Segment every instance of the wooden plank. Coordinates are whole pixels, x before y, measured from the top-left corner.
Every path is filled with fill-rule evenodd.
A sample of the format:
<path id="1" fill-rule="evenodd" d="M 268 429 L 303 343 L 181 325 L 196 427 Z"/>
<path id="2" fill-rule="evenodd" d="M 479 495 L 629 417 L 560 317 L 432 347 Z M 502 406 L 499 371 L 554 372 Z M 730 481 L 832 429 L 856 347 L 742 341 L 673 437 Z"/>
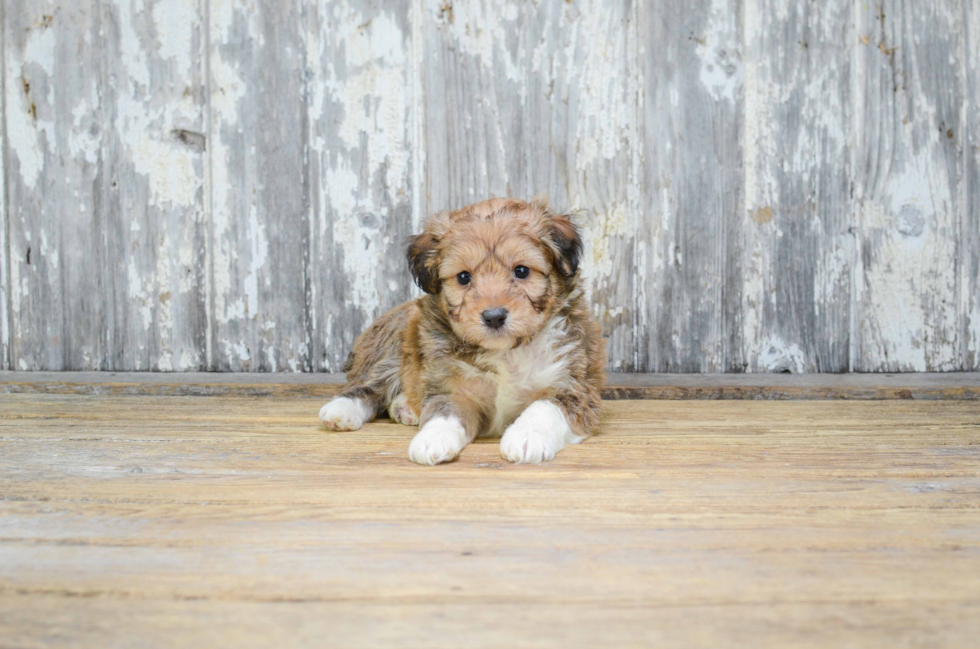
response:
<path id="1" fill-rule="evenodd" d="M 962 115 L 965 125 L 962 129 L 965 176 L 963 182 L 966 196 L 962 219 L 962 233 L 960 237 L 962 274 L 960 290 L 963 325 L 964 369 L 968 371 L 980 371 L 980 9 L 975 3 L 964 2 L 966 46 L 962 64 L 964 69 L 967 94 L 966 107 Z"/>
<path id="2" fill-rule="evenodd" d="M 211 369 L 222 371 L 310 370 L 310 336 L 307 304 L 309 239 L 308 178 L 305 164 L 308 132 L 305 88 L 304 5 L 299 0 L 277 1 L 216 0 L 210 3 L 208 28 L 210 105 L 209 146 L 212 230 L 210 234 L 211 294 Z"/>
<path id="3" fill-rule="evenodd" d="M 637 244 L 637 344 L 640 370 L 663 372 L 698 372 L 743 371 L 748 361 L 741 358 L 742 264 L 738 225 L 743 203 L 742 117 L 743 105 L 742 33 L 739 19 L 741 3 L 737 0 L 700 1 L 683 3 L 663 1 L 639 3 L 639 31 L 642 43 L 642 130 L 641 221 Z"/>
<path id="4" fill-rule="evenodd" d="M 782 603 L 743 606 L 709 603 L 672 607 L 665 605 L 652 607 L 636 602 L 540 603 L 498 602 L 488 605 L 459 597 L 436 603 L 417 604 L 314 601 L 266 603 L 258 602 L 131 600 L 75 597 L 66 608 L 64 596 L 52 595 L 0 596 L 0 605 L 10 623 L 0 625 L 12 646 L 104 647 L 138 638 L 141 646 L 216 646 L 226 644 L 247 648 L 281 643 L 296 647 L 338 647 L 371 649 L 414 646 L 493 649 L 505 641 L 516 647 L 643 647 L 655 639 L 661 647 L 698 647 L 717 646 L 765 648 L 810 647 L 877 647 L 882 643 L 908 647 L 910 638 L 922 638 L 922 645 L 971 649 L 980 630 L 975 610 L 970 604 L 923 602 L 921 608 L 911 609 L 908 602 Z M 35 642 L 43 629 L 44 644 Z M 850 628 L 843 621 L 855 620 Z"/>
<path id="5" fill-rule="evenodd" d="M 612 374 L 603 393 L 605 400 L 646 399 L 669 400 L 680 399 L 817 400 L 821 399 L 866 400 L 910 399 L 919 400 L 980 400 L 980 373 L 954 373 L 926 374 L 918 373 L 891 375 L 835 375 L 739 374 L 717 375 L 689 374 Z M 267 396 L 284 397 L 301 396 L 328 398 L 337 393 L 344 380 L 342 374 L 288 374 L 182 373 L 178 374 L 117 372 L 0 372 L 0 394 L 71 394 L 173 396 Z"/>
<path id="6" fill-rule="evenodd" d="M 786 0 L 745 0 L 745 205 L 742 213 L 743 285 L 741 322 L 744 330 L 744 358 L 749 372 L 842 372 L 850 369 L 851 261 L 853 257 L 850 147 L 853 142 L 851 122 L 851 61 L 856 39 L 853 26 L 853 1 L 833 0 L 817 3 L 799 3 Z"/>
<path id="7" fill-rule="evenodd" d="M 100 102 L 102 58 L 98 3 L 93 0 L 65 3 L 48 0 L 13 0 L 4 3 L 5 116 L 7 141 L 6 178 L 10 282 L 11 367 L 22 370 L 59 369 L 96 370 L 105 366 L 105 296 L 102 283 L 104 248 L 101 226 L 104 178 L 101 174 L 103 117 Z"/>
<path id="8" fill-rule="evenodd" d="M 960 214 L 964 207 L 961 193 L 963 133 L 959 133 L 966 87 L 959 58 L 963 55 L 964 32 L 962 4 L 953 0 L 934 0 L 912 3 L 885 0 L 857 7 L 855 131 L 858 137 L 857 159 L 853 167 L 858 216 L 857 316 L 855 369 L 859 371 L 944 371 L 964 368 L 961 322 L 959 310 Z"/>
<path id="9" fill-rule="evenodd" d="M 105 116 L 103 176 L 108 185 L 103 205 L 106 246 L 107 368 L 114 370 L 188 371 L 205 369 L 206 304 L 205 203 L 205 85 L 203 3 L 195 1 L 155 0 L 137 5 L 128 0 L 115 0 L 105 4 L 103 64 L 108 76 L 101 98 Z"/>
<path id="10" fill-rule="evenodd" d="M 421 85 L 424 132 L 425 201 L 421 203 L 424 215 L 461 207 L 491 197 L 529 198 L 536 189 L 528 186 L 524 143 L 528 135 L 523 99 L 526 95 L 525 76 L 527 61 L 526 40 L 528 36 L 526 4 L 507 0 L 485 2 L 478 0 L 424 0 L 420 13 L 422 41 L 425 45 Z"/>
<path id="11" fill-rule="evenodd" d="M 548 194 L 554 208 L 574 212 L 585 243 L 582 266 L 583 286 L 591 297 L 593 315 L 604 329 L 611 368 L 626 371 L 634 370 L 635 236 L 639 220 L 633 146 L 637 129 L 637 86 L 634 77 L 638 73 L 636 27 L 631 1 L 570 3 L 540 2 L 531 4 L 527 20 L 527 45 L 525 65 L 529 68 L 526 93 L 525 155 L 531 192 Z"/>
<path id="12" fill-rule="evenodd" d="M 3 16 L 4 8 L 0 5 L 0 370 L 10 370 L 9 343 L 9 328 L 8 301 L 10 293 L 9 286 L 9 262 L 7 238 L 8 225 L 7 214 L 7 197 L 5 181 L 7 172 L 6 133 L 4 79 L 6 74 L 6 70 L 3 64 L 5 51 L 4 42 L 4 21 Z"/>
<path id="13" fill-rule="evenodd" d="M 312 365 L 315 370 L 340 371 L 356 337 L 380 314 L 412 297 L 413 285 L 405 260 L 405 240 L 413 231 L 413 147 L 424 145 L 414 141 L 413 38 L 409 0 L 382 3 L 328 3 L 321 7 L 309 6 L 308 62 L 311 69 L 310 93 L 310 167 L 313 214 L 311 245 L 311 271 Z"/>
<path id="14" fill-rule="evenodd" d="M 404 454 L 414 429 L 380 422 L 354 433 L 324 434 L 315 418 L 317 400 L 282 398 L 270 412 L 268 400 L 135 398 L 15 395 L 0 401 L 0 632 L 7 643 L 30 646 L 220 645 L 469 646 L 675 645 L 680 646 L 902 646 L 921 638 L 928 646 L 971 647 L 980 628 L 980 543 L 977 539 L 980 431 L 974 403 L 611 403 L 600 434 L 542 466 L 514 466 L 500 460 L 497 440 L 475 442 L 454 463 L 433 469 L 410 465 Z"/>

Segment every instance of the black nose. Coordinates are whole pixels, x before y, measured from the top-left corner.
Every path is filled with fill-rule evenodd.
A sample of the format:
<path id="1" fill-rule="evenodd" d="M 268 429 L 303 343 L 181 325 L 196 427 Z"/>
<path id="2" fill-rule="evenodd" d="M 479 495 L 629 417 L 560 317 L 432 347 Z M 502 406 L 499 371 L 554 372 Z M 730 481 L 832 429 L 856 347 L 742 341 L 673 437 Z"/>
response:
<path id="1" fill-rule="evenodd" d="M 494 308 L 496 309 L 485 310 L 482 314 L 482 320 L 487 326 L 493 329 L 498 329 L 502 327 L 507 319 L 508 311 L 503 308 Z"/>

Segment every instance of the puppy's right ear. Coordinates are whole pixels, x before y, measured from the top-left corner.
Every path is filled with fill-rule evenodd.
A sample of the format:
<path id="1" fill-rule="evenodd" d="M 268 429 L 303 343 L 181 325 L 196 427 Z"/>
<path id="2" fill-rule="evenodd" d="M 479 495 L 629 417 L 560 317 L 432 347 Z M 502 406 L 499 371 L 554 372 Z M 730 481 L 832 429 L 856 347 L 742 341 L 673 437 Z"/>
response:
<path id="1" fill-rule="evenodd" d="M 429 230 L 410 238 L 407 256 L 411 273 L 417 285 L 425 292 L 429 294 L 438 294 L 440 287 L 440 282 L 438 274 L 438 252 L 437 247 L 440 240 Z"/>

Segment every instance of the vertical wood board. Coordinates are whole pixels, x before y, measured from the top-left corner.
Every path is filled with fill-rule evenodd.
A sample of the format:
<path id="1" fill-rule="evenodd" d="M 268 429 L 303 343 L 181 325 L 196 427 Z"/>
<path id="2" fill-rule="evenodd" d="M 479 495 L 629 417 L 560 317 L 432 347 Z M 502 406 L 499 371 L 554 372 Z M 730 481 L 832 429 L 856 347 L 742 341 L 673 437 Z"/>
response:
<path id="1" fill-rule="evenodd" d="M 858 246 L 854 302 L 856 309 L 856 356 L 853 369 L 860 371 L 952 371 L 963 367 L 960 312 L 959 271 L 966 246 L 976 247 L 976 241 L 960 242 L 963 133 L 959 133 L 965 87 L 960 62 L 964 53 L 962 4 L 955 0 L 930 0 L 918 2 L 884 1 L 857 6 L 856 90 L 854 128 L 858 139 L 853 181 L 857 212 Z"/>
<path id="2" fill-rule="evenodd" d="M 414 50 L 410 2 L 406 0 L 382 4 L 340 1 L 309 8 L 308 63 L 310 71 L 308 148 L 313 219 L 310 240 L 310 302 L 312 325 L 312 370 L 340 371 L 356 337 L 380 314 L 410 298 L 413 292 L 405 258 L 405 240 L 413 231 L 413 148 L 423 144 L 415 141 L 413 80 Z"/>
<path id="3" fill-rule="evenodd" d="M 534 189 L 528 186 L 524 142 L 528 135 L 525 114 L 525 88 L 527 11 L 525 3 L 508 0 L 455 0 L 425 0 L 421 12 L 424 54 L 422 87 L 425 131 L 424 152 L 425 216 L 447 209 L 455 209 L 491 197 L 529 198 Z"/>
<path id="4" fill-rule="evenodd" d="M 743 73 L 741 28 L 738 19 L 742 5 L 736 0 L 716 0 L 679 5 L 671 2 L 646 2 L 640 4 L 640 28 L 642 48 L 642 156 L 640 232 L 637 243 L 637 344 L 641 371 L 691 372 L 741 370 L 740 347 L 741 278 L 739 229 L 742 200 L 742 137 Z"/>
<path id="5" fill-rule="evenodd" d="M 211 368 L 220 371 L 311 370 L 309 316 L 307 307 L 309 238 L 308 177 L 305 163 L 308 131 L 305 86 L 306 65 L 304 3 L 299 1 L 210 0 L 208 24 L 210 108 L 208 135 L 211 197 Z"/>
<path id="6" fill-rule="evenodd" d="M 104 147 L 106 272 L 107 334 L 107 370 L 195 371 L 205 369 L 206 298 L 205 204 L 204 185 L 206 138 L 205 131 L 204 4 L 195 0 L 114 0 L 103 5 L 106 82 L 103 94 L 105 117 Z"/>
<path id="7" fill-rule="evenodd" d="M 93 0 L 64 3 L 47 0 L 10 0 L 4 2 L 4 90 L 7 145 L 5 162 L 9 237 L 11 366 L 18 370 L 82 370 L 105 369 L 105 305 L 102 281 L 104 250 L 101 221 L 105 217 L 101 80 L 103 57 L 99 5 Z"/>
<path id="8" fill-rule="evenodd" d="M 849 230 L 853 211 L 850 198 L 851 90 L 850 62 L 855 42 L 852 3 L 848 0 L 801 3 L 788 0 L 745 0 L 745 99 L 744 180 L 745 204 L 742 219 L 743 285 L 742 323 L 748 372 L 843 372 L 849 370 L 852 236 Z"/>
<path id="9" fill-rule="evenodd" d="M 582 233 L 585 247 L 581 269 L 592 304 L 592 313 L 603 328 L 613 369 L 634 370 L 635 267 L 634 250 L 638 222 L 633 140 L 637 131 L 637 93 L 638 51 L 632 2 L 588 1 L 574 3 L 536 2 L 529 4 L 525 56 L 526 80 L 524 143 L 530 193 L 546 193 L 555 209 L 571 211 Z"/>
<path id="10" fill-rule="evenodd" d="M 7 218 L 7 198 L 5 181 L 7 170 L 6 159 L 5 112 L 4 108 L 5 103 L 4 86 L 5 68 L 3 64 L 5 50 L 4 45 L 4 24 L 3 15 L 6 7 L 0 6 L 0 369 L 9 370 L 9 319 L 8 312 L 9 284 L 7 232 L 8 227 Z"/>
<path id="11" fill-rule="evenodd" d="M 964 190 L 965 198 L 962 214 L 961 253 L 962 275 L 960 292 L 963 324 L 964 371 L 980 371 L 980 6 L 975 2 L 964 2 L 964 24 L 966 31 L 964 59 L 962 64 L 967 92 L 963 117 Z"/>

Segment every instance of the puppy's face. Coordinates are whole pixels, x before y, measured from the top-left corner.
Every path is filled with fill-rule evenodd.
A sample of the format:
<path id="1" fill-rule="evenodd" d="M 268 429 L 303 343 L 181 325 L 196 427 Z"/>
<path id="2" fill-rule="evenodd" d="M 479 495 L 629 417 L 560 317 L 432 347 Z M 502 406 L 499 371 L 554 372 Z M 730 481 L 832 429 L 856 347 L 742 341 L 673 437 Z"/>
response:
<path id="1" fill-rule="evenodd" d="M 537 334 L 558 309 L 573 284 L 581 249 L 581 242 L 574 226 L 566 216 L 554 214 L 544 203 L 494 199 L 451 213 L 439 214 L 430 219 L 423 234 L 413 238 L 408 255 L 413 274 L 420 287 L 428 293 L 439 295 L 441 304 L 456 335 L 468 342 L 487 349 L 510 349 Z"/>

